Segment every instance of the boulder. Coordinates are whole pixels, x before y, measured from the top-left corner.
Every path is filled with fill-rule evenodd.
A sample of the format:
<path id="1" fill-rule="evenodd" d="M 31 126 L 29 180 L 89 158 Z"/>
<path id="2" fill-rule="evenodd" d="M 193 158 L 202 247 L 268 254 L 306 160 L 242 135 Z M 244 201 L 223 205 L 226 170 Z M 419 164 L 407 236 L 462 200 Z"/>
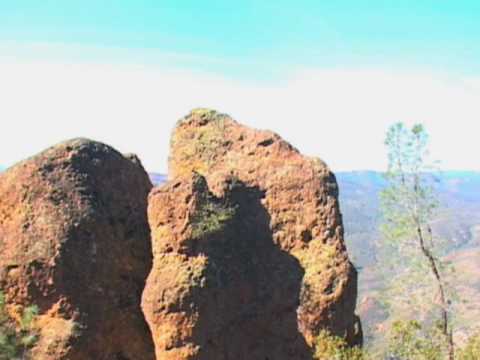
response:
<path id="1" fill-rule="evenodd" d="M 141 295 L 152 261 L 150 237 L 147 219 L 147 196 L 152 186 L 147 175 L 136 156 L 124 156 L 107 145 L 84 139 L 76 139 L 62 143 L 18 164 L 0 175 L 0 285 L 10 308 L 36 304 L 39 308 L 39 315 L 35 325 L 39 332 L 39 340 L 33 350 L 33 359 L 104 360 L 143 360 L 154 359 L 154 348 L 151 334 L 140 308 Z"/>

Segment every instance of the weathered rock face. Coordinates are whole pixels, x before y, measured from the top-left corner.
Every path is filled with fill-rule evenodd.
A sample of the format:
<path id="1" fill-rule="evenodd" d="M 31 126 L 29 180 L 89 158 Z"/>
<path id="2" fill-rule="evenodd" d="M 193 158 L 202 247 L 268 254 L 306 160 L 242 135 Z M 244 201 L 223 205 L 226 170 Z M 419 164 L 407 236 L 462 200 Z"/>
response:
<path id="1" fill-rule="evenodd" d="M 11 305 L 37 304 L 41 312 L 37 325 L 40 330 L 40 339 L 33 351 L 33 359 L 105 360 L 116 359 L 154 359 L 154 349 L 151 335 L 140 308 L 140 301 L 146 278 L 151 267 L 151 245 L 146 213 L 147 197 L 152 185 L 139 161 L 133 156 L 125 157 L 108 146 L 87 140 L 79 139 L 63 143 L 19 164 L 0 175 L 0 285 L 6 295 L 7 301 Z"/>
<path id="2" fill-rule="evenodd" d="M 343 227 L 337 198 L 338 192 L 335 177 L 321 160 L 305 157 L 273 132 L 254 130 L 239 124 L 227 116 L 208 110 L 196 110 L 179 122 L 173 134 L 169 175 L 171 182 L 152 193 L 149 205 L 149 220 L 153 236 L 154 266 L 143 297 L 143 309 L 154 336 L 158 359 L 301 359 L 311 357 L 309 350 L 313 340 L 321 329 L 329 329 L 333 334 L 344 336 L 351 345 L 361 343 L 361 331 L 358 319 L 354 314 L 357 288 L 357 274 L 349 260 L 343 239 Z M 209 218 L 209 213 L 216 213 L 222 219 L 219 231 L 198 231 L 198 218 Z M 216 204 L 233 203 L 242 215 L 229 216 L 228 207 L 223 210 L 212 205 L 203 210 L 205 196 Z M 204 176 L 210 188 L 194 185 L 199 181 L 190 179 L 192 170 Z M 236 181 L 245 184 L 245 189 L 234 196 L 229 191 L 229 184 Z M 199 227 L 208 230 L 210 225 Z"/>
<path id="3" fill-rule="evenodd" d="M 274 244 L 269 226 L 270 218 L 261 201 L 264 194 L 257 188 L 248 188 L 239 182 L 231 181 L 226 182 L 223 197 L 218 198 L 209 192 L 205 179 L 197 174 L 183 179 L 177 179 L 156 190 L 151 194 L 149 206 L 149 217 L 154 243 L 154 266 L 143 296 L 143 305 L 148 321 L 152 328 L 157 350 L 157 359 L 273 359 L 311 359 L 310 350 L 298 328 L 296 310 L 299 304 L 301 283 L 304 272 L 297 259 Z"/>

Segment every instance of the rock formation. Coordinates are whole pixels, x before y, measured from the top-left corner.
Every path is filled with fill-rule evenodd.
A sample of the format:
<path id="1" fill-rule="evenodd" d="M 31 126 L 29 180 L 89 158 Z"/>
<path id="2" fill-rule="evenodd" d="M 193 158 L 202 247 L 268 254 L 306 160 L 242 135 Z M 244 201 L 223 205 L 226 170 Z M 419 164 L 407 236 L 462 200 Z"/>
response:
<path id="1" fill-rule="evenodd" d="M 33 358 L 40 360 L 191 360 L 311 360 L 315 338 L 322 329 L 343 337 L 353 346 L 362 342 L 360 322 L 354 314 L 358 277 L 346 251 L 335 177 L 321 160 L 304 156 L 273 132 L 250 129 L 215 111 L 199 109 L 179 121 L 172 137 L 169 182 L 149 194 L 147 219 L 147 197 L 152 185 L 138 158 L 133 155 L 123 155 L 106 145 L 82 139 L 64 142 L 0 174 L 0 290 L 5 293 L 9 312 L 19 314 L 28 303 L 39 306 L 39 316 L 35 324 L 41 336 L 33 349 Z"/>
<path id="2" fill-rule="evenodd" d="M 151 267 L 151 245 L 146 213 L 147 197 L 152 185 L 136 156 L 124 156 L 108 146 L 88 140 L 78 139 L 60 144 L 11 168 L 0 176 L 0 287 L 5 293 L 10 308 L 36 304 L 41 312 L 36 324 L 40 332 L 39 341 L 33 350 L 33 358 L 37 360 L 67 359 L 72 360 L 144 360 L 155 359 L 151 334 L 141 312 L 140 301 L 146 278 Z"/>
<path id="3" fill-rule="evenodd" d="M 352 345 L 361 343 L 360 323 L 354 313 L 357 287 L 357 273 L 349 260 L 343 239 L 343 229 L 338 200 L 338 190 L 335 178 L 326 165 L 318 159 L 305 157 L 273 132 L 254 130 L 239 124 L 226 115 L 200 109 L 193 112 L 179 122 L 173 133 L 170 158 L 169 183 L 157 189 L 150 195 L 148 216 L 153 238 L 154 264 L 144 293 L 142 307 L 153 334 L 158 359 L 260 360 L 311 359 L 311 347 L 315 337 L 322 328 L 343 337 Z"/>

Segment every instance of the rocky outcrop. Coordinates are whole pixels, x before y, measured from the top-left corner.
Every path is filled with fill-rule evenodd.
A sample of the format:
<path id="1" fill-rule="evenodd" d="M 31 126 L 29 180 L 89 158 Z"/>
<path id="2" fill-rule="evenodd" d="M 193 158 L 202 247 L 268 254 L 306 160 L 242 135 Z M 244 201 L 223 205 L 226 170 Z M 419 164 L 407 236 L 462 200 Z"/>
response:
<path id="1" fill-rule="evenodd" d="M 338 201 L 338 190 L 335 177 L 321 160 L 304 156 L 273 132 L 254 130 L 239 124 L 226 115 L 201 109 L 192 112 L 178 123 L 172 138 L 169 176 L 171 181 L 151 194 L 149 205 L 149 220 L 153 237 L 154 266 L 147 282 L 142 305 L 153 334 L 158 359 L 276 359 L 302 359 L 311 357 L 310 348 L 318 332 L 323 329 L 344 337 L 351 345 L 361 343 L 361 331 L 358 319 L 354 314 L 357 288 L 357 273 L 349 260 L 343 239 L 343 227 Z M 239 189 L 232 191 L 232 184 L 239 184 Z"/>
<path id="2" fill-rule="evenodd" d="M 147 197 L 152 185 L 136 156 L 124 156 L 106 145 L 88 140 L 78 139 L 60 144 L 11 168 L 0 176 L 0 287 L 5 293 L 10 308 L 32 304 L 39 306 L 40 314 L 36 324 L 40 332 L 39 341 L 33 351 L 33 359 L 106 360 L 143 360 L 154 359 L 154 350 L 151 335 L 140 308 L 140 301 L 146 278 L 151 267 L 151 245 L 146 213 Z"/>

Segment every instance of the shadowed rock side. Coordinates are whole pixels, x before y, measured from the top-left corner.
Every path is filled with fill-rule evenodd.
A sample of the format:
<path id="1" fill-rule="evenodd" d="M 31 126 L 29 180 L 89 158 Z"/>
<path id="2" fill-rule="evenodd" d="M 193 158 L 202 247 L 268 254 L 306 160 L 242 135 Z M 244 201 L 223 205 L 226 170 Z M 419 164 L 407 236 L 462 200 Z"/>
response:
<path id="1" fill-rule="evenodd" d="M 149 220 L 152 231 L 154 254 L 154 265 L 144 293 L 142 305 L 153 334 L 156 347 L 157 359 L 254 360 L 311 359 L 310 350 L 298 328 L 296 311 L 299 304 L 301 285 L 304 272 L 297 259 L 274 244 L 270 227 L 270 217 L 263 204 L 264 193 L 257 188 L 247 188 L 242 183 L 231 180 L 225 181 L 223 196 L 219 198 L 210 193 L 204 178 L 195 174 L 168 183 L 152 192 L 149 201 Z"/>
<path id="2" fill-rule="evenodd" d="M 151 334 L 141 312 L 140 301 L 146 278 L 151 267 L 151 247 L 146 213 L 147 197 L 152 185 L 138 160 L 132 156 L 127 158 L 108 146 L 84 139 L 76 139 L 58 145 L 9 169 L 0 176 L 0 284 L 11 310 L 29 304 L 39 305 L 40 315 L 36 325 L 40 330 L 40 340 L 32 352 L 35 360 L 53 359 L 84 360 L 143 360 L 154 359 L 154 349 Z"/>
<path id="3" fill-rule="evenodd" d="M 275 133 L 251 129 L 238 123 L 227 116 L 211 110 L 200 109 L 194 111 L 178 122 L 172 136 L 169 169 L 169 179 L 175 179 L 195 171 L 205 176 L 212 192 L 218 196 L 223 196 L 224 179 L 233 177 L 251 187 L 256 187 L 265 194 L 262 203 L 268 217 L 268 228 L 273 242 L 283 253 L 292 255 L 298 262 L 304 273 L 301 287 L 300 302 L 296 310 L 298 327 L 309 346 L 321 329 L 328 329 L 334 334 L 345 337 L 350 344 L 360 344 L 362 340 L 360 322 L 354 313 L 357 293 L 357 274 L 348 257 L 343 238 L 343 227 L 338 201 L 338 190 L 335 177 L 321 160 L 304 156 Z M 273 324 L 269 330 L 277 328 Z"/>

